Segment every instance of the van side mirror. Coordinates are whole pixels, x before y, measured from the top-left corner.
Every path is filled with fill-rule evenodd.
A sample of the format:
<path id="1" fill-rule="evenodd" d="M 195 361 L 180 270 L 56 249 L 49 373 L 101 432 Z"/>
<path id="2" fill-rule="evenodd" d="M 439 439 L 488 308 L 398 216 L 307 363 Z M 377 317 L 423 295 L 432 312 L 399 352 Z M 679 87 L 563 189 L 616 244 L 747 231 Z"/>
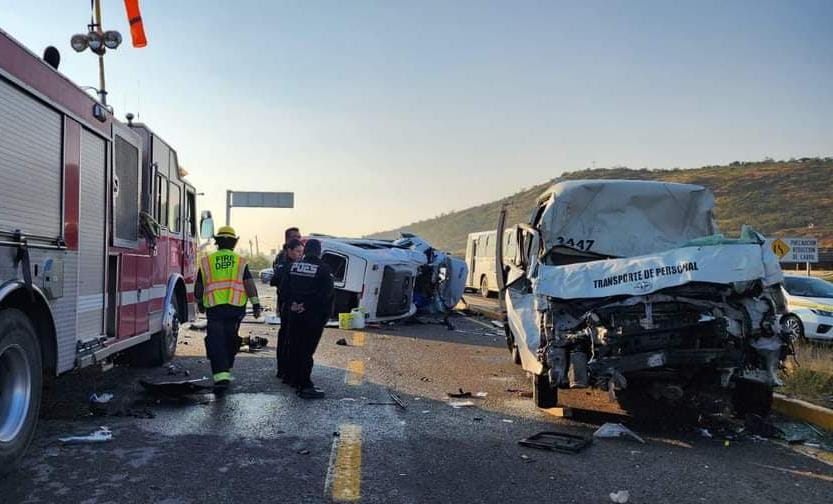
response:
<path id="1" fill-rule="evenodd" d="M 202 238 L 209 239 L 214 236 L 214 225 L 212 215 L 210 211 L 206 210 L 201 212 L 200 227 L 200 235 Z"/>

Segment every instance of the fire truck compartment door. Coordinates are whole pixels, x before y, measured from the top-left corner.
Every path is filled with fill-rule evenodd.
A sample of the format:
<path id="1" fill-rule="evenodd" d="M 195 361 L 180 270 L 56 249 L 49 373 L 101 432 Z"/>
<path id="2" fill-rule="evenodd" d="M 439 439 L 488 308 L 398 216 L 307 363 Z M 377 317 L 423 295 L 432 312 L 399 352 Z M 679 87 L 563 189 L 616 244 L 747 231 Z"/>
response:
<path id="1" fill-rule="evenodd" d="M 105 214 L 107 198 L 105 192 L 107 179 L 106 174 L 105 140 L 84 129 L 81 136 L 80 191 L 83 196 L 80 200 L 79 219 L 78 288 L 77 337 L 82 340 L 101 336 L 104 332 L 105 265 L 106 257 Z"/>
<path id="2" fill-rule="evenodd" d="M 63 166 L 62 153 L 62 122 L 61 115 L 0 78 L 0 181 L 0 231 L 10 233 L 18 229 L 31 238 L 39 237 L 52 240 L 60 236 L 62 224 L 61 209 L 62 199 L 61 195 Z"/>

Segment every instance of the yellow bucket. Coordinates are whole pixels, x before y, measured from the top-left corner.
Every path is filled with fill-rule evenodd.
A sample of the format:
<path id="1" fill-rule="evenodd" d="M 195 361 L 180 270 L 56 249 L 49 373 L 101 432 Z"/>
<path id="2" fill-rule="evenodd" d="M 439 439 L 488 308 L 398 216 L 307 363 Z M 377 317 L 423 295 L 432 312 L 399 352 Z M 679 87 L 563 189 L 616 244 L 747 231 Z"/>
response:
<path id="1" fill-rule="evenodd" d="M 339 313 L 339 328 L 345 330 L 351 329 L 352 321 L 352 313 Z"/>

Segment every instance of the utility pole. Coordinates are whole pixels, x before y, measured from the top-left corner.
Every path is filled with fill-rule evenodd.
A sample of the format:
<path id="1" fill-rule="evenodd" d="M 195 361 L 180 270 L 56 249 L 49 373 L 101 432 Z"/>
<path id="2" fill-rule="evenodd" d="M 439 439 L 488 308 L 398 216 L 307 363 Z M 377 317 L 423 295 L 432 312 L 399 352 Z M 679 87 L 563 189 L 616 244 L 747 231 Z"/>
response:
<path id="1" fill-rule="evenodd" d="M 255 249 L 258 256 L 260 255 L 259 244 L 258 237 L 259 236 L 255 235 Z"/>
<path id="2" fill-rule="evenodd" d="M 107 100 L 106 102 L 107 93 L 105 83 L 104 58 L 104 52 L 98 55 L 99 69 L 99 95 L 102 105 L 107 106 Z M 98 34 L 103 37 L 102 22 L 100 0 L 94 0 L 95 20 L 96 25 L 95 29 Z"/>
<path id="3" fill-rule="evenodd" d="M 251 238 L 249 241 L 249 247 L 250 257 L 253 257 L 252 242 Z"/>

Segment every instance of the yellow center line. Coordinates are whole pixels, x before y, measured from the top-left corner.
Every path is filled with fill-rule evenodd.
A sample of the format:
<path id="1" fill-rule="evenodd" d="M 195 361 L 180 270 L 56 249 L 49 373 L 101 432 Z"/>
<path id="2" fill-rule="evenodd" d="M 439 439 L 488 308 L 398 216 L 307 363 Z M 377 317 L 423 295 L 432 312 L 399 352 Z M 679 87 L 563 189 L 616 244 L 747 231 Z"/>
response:
<path id="1" fill-rule="evenodd" d="M 345 378 L 345 382 L 349 385 L 355 386 L 359 385 L 363 382 L 364 370 L 364 362 L 360 360 L 353 360 L 348 363 L 347 372 Z"/>
<path id="2" fill-rule="evenodd" d="M 361 496 L 361 489 L 362 429 L 360 425 L 342 424 L 339 429 L 340 436 L 334 439 L 325 485 L 325 495 L 330 494 L 333 502 L 351 502 L 358 501 Z"/>
<path id="3" fill-rule="evenodd" d="M 353 334 L 352 339 L 352 345 L 358 347 L 363 347 L 365 344 L 365 333 L 361 332 L 357 332 Z"/>

